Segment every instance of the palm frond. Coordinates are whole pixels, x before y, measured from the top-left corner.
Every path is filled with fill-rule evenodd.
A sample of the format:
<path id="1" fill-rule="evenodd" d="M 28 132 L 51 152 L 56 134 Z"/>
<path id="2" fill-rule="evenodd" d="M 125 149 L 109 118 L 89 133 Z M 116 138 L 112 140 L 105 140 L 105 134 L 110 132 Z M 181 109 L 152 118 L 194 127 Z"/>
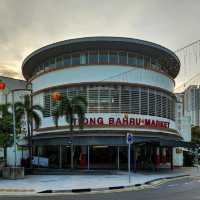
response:
<path id="1" fill-rule="evenodd" d="M 32 110 L 40 111 L 43 115 L 44 114 L 44 110 L 42 106 L 38 105 L 33 105 L 32 108 Z"/>
<path id="2" fill-rule="evenodd" d="M 83 107 L 84 106 L 78 105 L 77 104 L 74 108 L 74 113 L 77 114 L 79 126 L 80 129 L 83 129 L 84 125 L 85 115 L 85 111 Z"/>
<path id="3" fill-rule="evenodd" d="M 10 113 L 9 108 L 11 108 L 11 104 L 0 104 L 0 112 L 2 116 L 11 114 L 11 111 Z"/>
<path id="4" fill-rule="evenodd" d="M 88 103 L 87 102 L 86 98 L 82 96 L 78 95 L 76 96 L 74 96 L 71 101 L 72 104 L 77 105 L 81 105 L 85 108 L 87 108 Z"/>
<path id="5" fill-rule="evenodd" d="M 14 107 L 17 108 L 24 108 L 24 104 L 21 102 L 15 102 Z"/>
<path id="6" fill-rule="evenodd" d="M 39 115 L 36 111 L 31 111 L 33 112 L 29 113 L 30 118 L 34 121 L 35 125 L 35 128 L 38 129 L 40 127 L 41 123 L 41 119 Z"/>

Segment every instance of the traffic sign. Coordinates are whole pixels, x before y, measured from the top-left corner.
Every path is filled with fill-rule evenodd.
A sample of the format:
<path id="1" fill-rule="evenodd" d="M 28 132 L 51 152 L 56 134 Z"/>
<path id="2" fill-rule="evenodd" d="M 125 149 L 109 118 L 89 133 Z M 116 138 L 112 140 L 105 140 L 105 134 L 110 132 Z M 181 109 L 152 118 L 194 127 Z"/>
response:
<path id="1" fill-rule="evenodd" d="M 127 144 L 132 144 L 134 141 L 134 137 L 132 133 L 127 133 Z"/>

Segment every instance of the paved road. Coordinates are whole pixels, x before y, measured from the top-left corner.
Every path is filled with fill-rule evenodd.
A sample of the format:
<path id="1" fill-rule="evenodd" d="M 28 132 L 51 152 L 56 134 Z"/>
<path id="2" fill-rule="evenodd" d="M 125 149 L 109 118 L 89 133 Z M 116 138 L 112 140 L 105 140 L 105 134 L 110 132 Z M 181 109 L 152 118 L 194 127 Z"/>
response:
<path id="1" fill-rule="evenodd" d="M 187 179 L 183 179 L 175 181 L 169 182 L 158 187 L 151 189 L 144 190 L 140 191 L 116 192 L 112 193 L 90 194 L 73 195 L 53 196 L 49 196 L 17 197 L 12 197 L 4 196 L 0 197 L 0 200 L 55 200 L 153 200 L 196 200 L 200 199 L 200 178 L 185 178 Z"/>

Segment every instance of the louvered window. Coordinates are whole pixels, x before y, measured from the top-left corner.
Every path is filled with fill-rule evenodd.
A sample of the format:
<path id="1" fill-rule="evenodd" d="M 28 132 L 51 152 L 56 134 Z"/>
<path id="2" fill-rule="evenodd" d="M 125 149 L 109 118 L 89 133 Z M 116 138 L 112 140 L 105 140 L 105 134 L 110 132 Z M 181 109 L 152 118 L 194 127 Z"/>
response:
<path id="1" fill-rule="evenodd" d="M 156 112 L 156 95 L 154 90 L 150 90 L 149 93 L 149 115 L 154 116 Z"/>
<path id="2" fill-rule="evenodd" d="M 63 95 L 71 99 L 75 96 L 79 95 L 85 97 L 88 103 L 87 112 L 92 113 L 122 113 L 127 112 L 130 114 L 139 114 L 146 115 L 157 116 L 174 120 L 175 116 L 175 99 L 164 92 L 153 89 L 149 89 L 141 87 L 121 86 L 123 85 L 111 85 L 107 86 L 103 85 L 91 86 L 87 85 L 79 87 L 72 87 L 55 90 L 59 92 Z M 53 102 L 51 98 L 51 94 L 55 91 L 52 90 L 45 93 L 44 96 L 44 116 L 47 117 L 51 116 L 51 114 L 56 107 L 59 102 Z"/>
<path id="3" fill-rule="evenodd" d="M 144 115 L 148 115 L 148 90 L 144 89 L 141 89 L 141 114 Z"/>

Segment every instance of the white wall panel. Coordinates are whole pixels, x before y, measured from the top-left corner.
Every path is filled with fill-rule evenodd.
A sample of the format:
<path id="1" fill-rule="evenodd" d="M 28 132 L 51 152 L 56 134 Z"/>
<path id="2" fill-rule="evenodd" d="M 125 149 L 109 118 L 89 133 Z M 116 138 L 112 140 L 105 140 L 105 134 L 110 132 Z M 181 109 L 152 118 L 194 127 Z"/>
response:
<path id="1" fill-rule="evenodd" d="M 136 68 L 128 66 L 103 65 L 102 65 L 98 65 L 94 66 L 85 66 L 68 68 L 50 72 L 40 76 L 32 81 L 33 87 L 34 92 L 45 88 L 60 85 L 73 83 L 90 82 L 106 81 L 113 82 L 124 82 L 142 84 L 150 85 L 155 87 L 159 87 L 169 91 L 173 91 L 174 87 L 174 82 L 163 74 L 153 71 L 148 70 L 141 68 Z"/>

